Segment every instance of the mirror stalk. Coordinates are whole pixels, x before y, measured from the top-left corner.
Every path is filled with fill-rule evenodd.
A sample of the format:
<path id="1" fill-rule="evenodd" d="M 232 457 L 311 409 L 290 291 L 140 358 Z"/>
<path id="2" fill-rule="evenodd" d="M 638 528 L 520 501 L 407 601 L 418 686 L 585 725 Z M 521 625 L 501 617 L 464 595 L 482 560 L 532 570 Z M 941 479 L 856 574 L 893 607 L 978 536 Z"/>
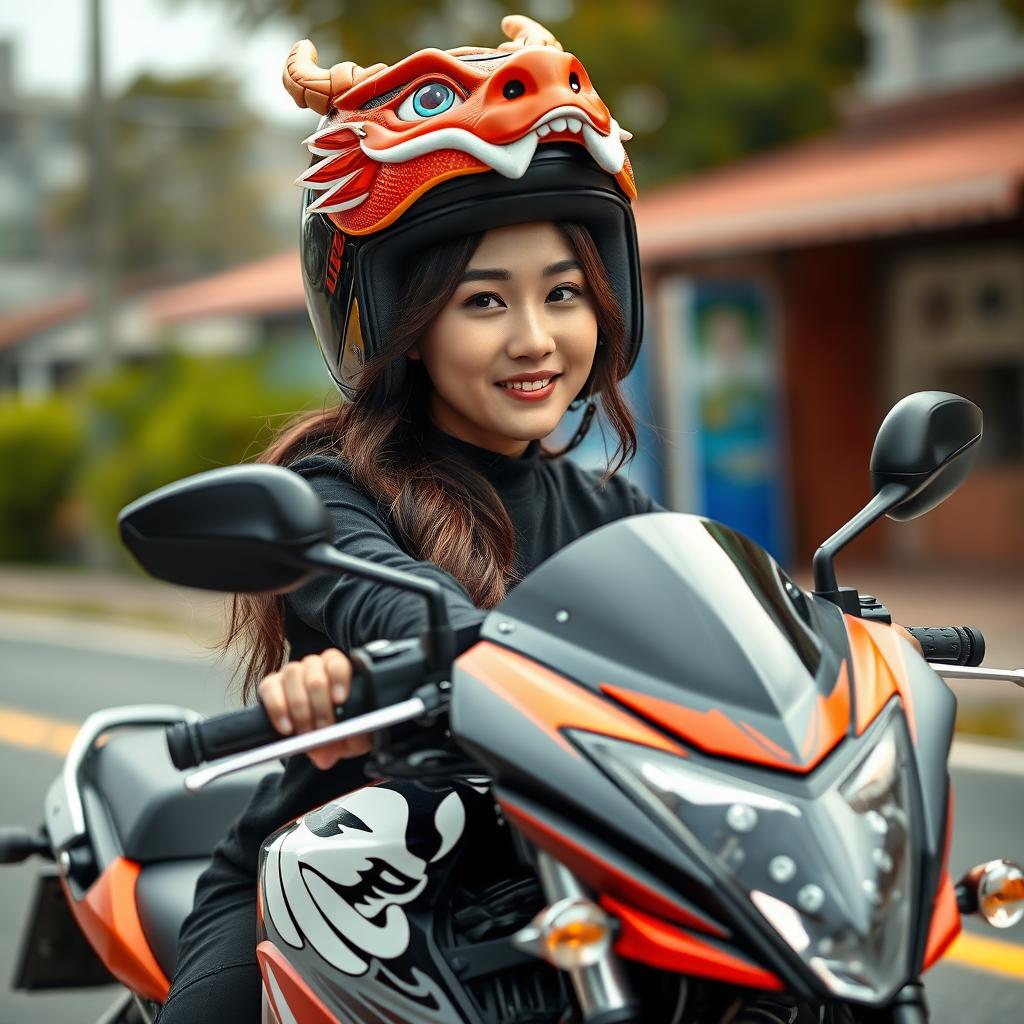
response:
<path id="1" fill-rule="evenodd" d="M 885 484 L 866 506 L 818 548 L 813 559 L 814 595 L 838 605 L 844 612 L 860 616 L 860 598 L 856 589 L 838 586 L 834 565 L 834 560 L 837 553 L 872 524 L 904 500 L 912 489 L 910 484 L 891 482 Z"/>
<path id="2" fill-rule="evenodd" d="M 319 541 L 303 553 L 302 560 L 305 567 L 327 569 L 336 574 L 346 574 L 420 593 L 426 599 L 428 610 L 428 626 L 425 632 L 425 648 L 430 658 L 430 669 L 434 671 L 447 671 L 455 655 L 455 639 L 450 624 L 443 588 L 433 580 L 420 579 L 407 572 L 396 570 L 344 554 L 331 544 Z"/>

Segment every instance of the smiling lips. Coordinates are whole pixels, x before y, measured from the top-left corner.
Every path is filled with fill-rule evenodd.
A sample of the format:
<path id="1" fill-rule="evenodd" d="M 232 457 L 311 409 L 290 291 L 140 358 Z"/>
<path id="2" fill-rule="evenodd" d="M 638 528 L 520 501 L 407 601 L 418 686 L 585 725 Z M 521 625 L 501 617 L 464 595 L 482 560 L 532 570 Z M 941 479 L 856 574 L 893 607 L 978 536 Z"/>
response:
<path id="1" fill-rule="evenodd" d="M 533 401 L 541 400 L 553 393 L 555 382 L 561 374 L 547 374 L 543 377 L 538 376 L 533 379 L 522 379 L 532 375 L 523 375 L 519 378 L 496 382 L 496 386 L 506 392 L 509 396 L 520 400 Z"/>

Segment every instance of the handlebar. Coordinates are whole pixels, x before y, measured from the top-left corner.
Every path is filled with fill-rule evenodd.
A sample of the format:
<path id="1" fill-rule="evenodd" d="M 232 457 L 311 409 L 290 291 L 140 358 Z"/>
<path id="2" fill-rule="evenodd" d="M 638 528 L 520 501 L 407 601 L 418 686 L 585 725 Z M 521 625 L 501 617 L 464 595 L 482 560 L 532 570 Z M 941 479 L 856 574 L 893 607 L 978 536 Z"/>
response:
<path id="1" fill-rule="evenodd" d="M 428 679 L 429 658 L 420 639 L 397 641 L 375 641 L 350 653 L 353 670 L 350 697 L 344 704 L 335 706 L 335 721 L 343 721 L 407 699 Z M 261 703 L 196 722 L 179 722 L 166 729 L 167 744 L 172 763 L 181 770 L 263 746 L 281 739 Z M 948 627 L 908 627 L 909 632 L 918 639 L 929 662 L 965 666 L 978 666 L 985 655 L 985 638 L 976 627 Z"/>
<path id="2" fill-rule="evenodd" d="M 344 704 L 334 706 L 335 721 L 343 721 L 408 698 L 426 680 L 429 658 L 420 639 L 397 641 L 375 641 L 351 652 L 352 680 L 349 697 Z M 262 703 L 248 707 L 223 713 L 198 722 L 179 722 L 166 729 L 167 746 L 172 763 L 181 771 L 203 763 L 246 751 L 280 740 L 282 736 L 272 725 Z"/>
<path id="3" fill-rule="evenodd" d="M 926 660 L 932 663 L 966 666 L 979 666 L 985 657 L 985 641 L 982 633 L 977 627 L 963 626 L 946 626 L 944 627 L 907 627 L 909 631 L 921 644 Z"/>

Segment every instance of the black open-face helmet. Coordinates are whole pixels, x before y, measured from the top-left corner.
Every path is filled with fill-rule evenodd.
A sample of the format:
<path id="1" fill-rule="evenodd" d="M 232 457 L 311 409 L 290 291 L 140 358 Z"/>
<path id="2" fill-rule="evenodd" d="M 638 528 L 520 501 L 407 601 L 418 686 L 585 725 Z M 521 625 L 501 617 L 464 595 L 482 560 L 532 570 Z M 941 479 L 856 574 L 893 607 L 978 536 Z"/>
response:
<path id="1" fill-rule="evenodd" d="M 383 350 L 400 315 L 399 304 L 411 256 L 442 241 L 512 224 L 545 221 L 575 222 L 590 231 L 626 322 L 626 372 L 636 362 L 642 331 L 641 277 L 632 202 L 637 192 L 621 140 L 627 138 L 601 101 L 577 57 L 564 53 L 548 31 L 526 18 L 511 16 L 501 24 L 511 41 L 496 49 L 422 50 L 391 67 L 359 68 L 347 62 L 326 70 L 315 67 L 316 54 L 308 40 L 296 45 L 285 68 L 285 84 L 297 101 L 326 115 L 306 144 L 315 159 L 298 181 L 304 188 L 301 238 L 302 270 L 308 309 L 327 368 L 347 400 L 358 399 L 360 369 Z M 385 400 L 402 388 L 408 364 L 403 356 L 386 366 L 376 394 Z"/>

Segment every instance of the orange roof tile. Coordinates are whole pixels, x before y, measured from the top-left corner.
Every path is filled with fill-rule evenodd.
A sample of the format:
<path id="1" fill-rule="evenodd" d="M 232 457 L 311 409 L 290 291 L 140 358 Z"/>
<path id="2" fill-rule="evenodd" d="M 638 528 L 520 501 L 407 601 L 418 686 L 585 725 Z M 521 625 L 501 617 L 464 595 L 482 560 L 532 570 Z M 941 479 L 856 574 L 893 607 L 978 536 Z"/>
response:
<path id="1" fill-rule="evenodd" d="M 1010 216 L 1019 210 L 1024 179 L 1024 101 L 978 105 L 944 119 L 940 100 L 927 118 L 873 125 L 868 117 L 861 117 L 860 124 L 823 139 L 798 145 L 654 191 L 638 201 L 637 216 L 642 258 L 647 261 L 781 247 L 937 227 Z"/>
<path id="2" fill-rule="evenodd" d="M 220 315 L 267 315 L 303 310 L 305 305 L 298 250 L 292 249 L 270 257 L 187 283 L 167 288 L 152 294 L 145 302 L 145 312 L 156 324 L 167 324 Z"/>

